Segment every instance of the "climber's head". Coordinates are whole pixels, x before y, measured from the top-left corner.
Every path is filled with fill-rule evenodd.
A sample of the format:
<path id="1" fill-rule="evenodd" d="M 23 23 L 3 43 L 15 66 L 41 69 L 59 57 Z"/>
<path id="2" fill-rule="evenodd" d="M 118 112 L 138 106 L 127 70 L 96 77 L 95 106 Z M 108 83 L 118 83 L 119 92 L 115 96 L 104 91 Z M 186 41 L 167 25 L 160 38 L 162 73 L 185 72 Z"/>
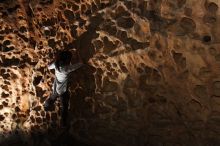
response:
<path id="1" fill-rule="evenodd" d="M 60 51 L 62 52 L 58 52 L 56 58 L 55 64 L 57 69 L 59 70 L 61 66 L 62 67 L 69 65 L 71 61 L 72 57 L 72 53 L 69 51 Z"/>

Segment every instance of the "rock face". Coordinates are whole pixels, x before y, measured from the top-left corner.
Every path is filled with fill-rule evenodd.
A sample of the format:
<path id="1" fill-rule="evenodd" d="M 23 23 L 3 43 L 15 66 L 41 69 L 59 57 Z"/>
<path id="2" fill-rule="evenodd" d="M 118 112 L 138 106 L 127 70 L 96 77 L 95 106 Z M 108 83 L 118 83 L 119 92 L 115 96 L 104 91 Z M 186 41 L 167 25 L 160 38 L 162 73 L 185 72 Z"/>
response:
<path id="1" fill-rule="evenodd" d="M 55 129 L 59 126 L 60 112 L 59 99 L 53 112 L 45 112 L 42 106 L 47 97 L 51 94 L 51 86 L 55 74 L 47 69 L 48 63 L 52 61 L 57 51 L 66 49 L 72 51 L 77 50 L 83 60 L 89 63 L 70 75 L 71 85 L 69 89 L 71 93 L 69 122 L 71 126 L 67 135 L 91 145 L 140 146 L 182 145 L 180 146 L 215 146 L 220 145 L 220 47 L 220 28 L 220 21 L 219 0 L 103 0 L 35 0 L 31 1 L 23 0 L 9 0 L 0 2 L 0 49 L 0 142 L 10 146 L 18 144 L 23 145 L 58 145 L 45 138 L 30 142 L 31 133 L 40 132 L 47 133 L 48 129 Z M 25 141 L 17 141 L 12 138 L 16 143 L 5 143 L 4 139 L 10 140 L 10 135 L 15 135 L 20 132 L 27 137 Z M 60 130 L 50 133 L 55 136 Z M 78 61 L 76 56 L 73 61 Z M 72 145 L 72 142 L 65 145 Z M 71 141 L 70 137 L 67 141 Z"/>

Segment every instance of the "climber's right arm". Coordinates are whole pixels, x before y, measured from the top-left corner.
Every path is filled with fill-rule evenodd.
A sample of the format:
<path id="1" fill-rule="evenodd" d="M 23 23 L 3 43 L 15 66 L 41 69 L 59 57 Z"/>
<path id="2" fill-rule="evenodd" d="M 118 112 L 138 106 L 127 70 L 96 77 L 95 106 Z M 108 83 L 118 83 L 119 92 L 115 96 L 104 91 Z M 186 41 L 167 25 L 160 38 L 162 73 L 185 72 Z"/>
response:
<path id="1" fill-rule="evenodd" d="M 53 62 L 48 65 L 48 69 L 51 69 L 49 70 L 54 69 L 55 69 L 55 62 Z"/>

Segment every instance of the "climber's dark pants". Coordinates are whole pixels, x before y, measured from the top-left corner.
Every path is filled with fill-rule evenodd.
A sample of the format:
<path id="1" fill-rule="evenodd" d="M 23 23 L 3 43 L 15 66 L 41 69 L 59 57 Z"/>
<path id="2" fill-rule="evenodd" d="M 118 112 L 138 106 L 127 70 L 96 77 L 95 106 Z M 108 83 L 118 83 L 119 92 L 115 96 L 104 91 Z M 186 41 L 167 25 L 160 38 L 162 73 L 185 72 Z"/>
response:
<path id="1" fill-rule="evenodd" d="M 61 102 L 61 116 L 63 124 L 66 124 L 67 120 L 68 112 L 69 103 L 70 95 L 68 91 L 68 90 L 60 96 Z"/>
<path id="2" fill-rule="evenodd" d="M 67 91 L 60 95 L 57 93 L 56 92 L 52 94 L 49 98 L 45 103 L 45 110 L 49 110 L 52 105 L 53 107 L 53 105 L 56 100 L 58 96 L 60 96 L 61 104 L 61 116 L 62 124 L 66 124 L 67 120 L 68 112 L 69 103 L 70 95 L 68 89 Z"/>

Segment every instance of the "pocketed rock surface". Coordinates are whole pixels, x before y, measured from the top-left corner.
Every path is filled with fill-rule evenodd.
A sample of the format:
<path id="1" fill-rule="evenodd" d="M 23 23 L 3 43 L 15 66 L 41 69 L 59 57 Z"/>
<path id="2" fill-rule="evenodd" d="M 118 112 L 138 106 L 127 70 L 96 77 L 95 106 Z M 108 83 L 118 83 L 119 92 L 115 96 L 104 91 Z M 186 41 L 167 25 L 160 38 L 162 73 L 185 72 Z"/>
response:
<path id="1" fill-rule="evenodd" d="M 220 21 L 219 0 L 76 0 L 22 0 L 1 0 L 0 6 L 0 145 L 56 146 L 69 145 L 80 145 L 76 141 L 95 146 L 184 146 L 215 146 L 220 145 L 220 32 Z M 52 61 L 57 52 L 64 49 L 72 51 L 77 50 L 82 59 L 88 63 L 78 70 L 72 73 L 70 77 L 71 84 L 69 89 L 71 93 L 69 112 L 69 120 L 70 128 L 62 135 L 63 130 L 59 130 L 60 112 L 60 104 L 59 99 L 55 104 L 54 110 L 46 113 L 43 108 L 43 103 L 51 93 L 51 89 L 54 78 L 54 72 L 47 69 L 47 65 Z M 71 61 L 77 62 L 77 57 Z"/>

